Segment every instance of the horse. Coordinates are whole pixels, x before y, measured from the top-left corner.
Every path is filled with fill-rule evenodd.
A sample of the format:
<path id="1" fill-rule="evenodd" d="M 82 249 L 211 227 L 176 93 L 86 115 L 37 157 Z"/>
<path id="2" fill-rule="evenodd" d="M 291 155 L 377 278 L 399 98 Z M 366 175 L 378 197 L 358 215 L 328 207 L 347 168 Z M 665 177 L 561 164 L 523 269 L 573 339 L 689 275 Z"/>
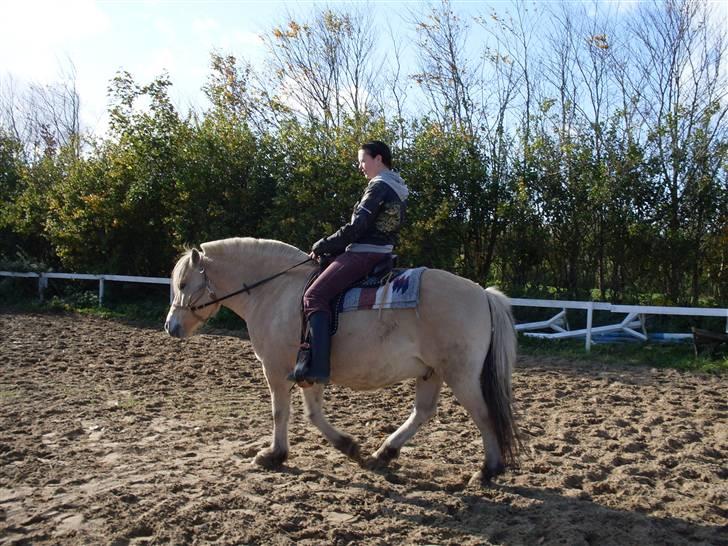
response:
<path id="1" fill-rule="evenodd" d="M 357 390 L 379 389 L 410 378 L 416 378 L 415 406 L 406 421 L 368 458 L 362 457 L 356 440 L 330 425 L 323 412 L 323 384 L 301 389 L 306 416 L 333 446 L 360 464 L 384 467 L 398 456 L 403 445 L 434 415 L 441 388 L 445 382 L 476 424 L 482 436 L 485 456 L 482 466 L 472 477 L 486 483 L 518 461 L 520 442 L 512 401 L 511 376 L 516 357 L 516 336 L 508 298 L 492 286 L 486 289 L 471 281 L 442 270 L 426 269 L 422 274 L 419 306 L 415 309 L 362 310 L 342 313 L 331 347 L 331 382 Z M 183 253 L 174 267 L 171 280 L 173 297 L 164 328 L 172 337 L 187 338 L 224 305 L 245 320 L 252 346 L 263 368 L 271 396 L 273 423 L 272 443 L 256 454 L 252 462 L 267 468 L 279 468 L 289 455 L 288 428 L 292 383 L 286 379 L 295 365 L 302 324 L 300 305 L 304 288 L 317 267 L 303 251 L 280 241 L 251 238 L 233 238 L 203 243 Z"/>

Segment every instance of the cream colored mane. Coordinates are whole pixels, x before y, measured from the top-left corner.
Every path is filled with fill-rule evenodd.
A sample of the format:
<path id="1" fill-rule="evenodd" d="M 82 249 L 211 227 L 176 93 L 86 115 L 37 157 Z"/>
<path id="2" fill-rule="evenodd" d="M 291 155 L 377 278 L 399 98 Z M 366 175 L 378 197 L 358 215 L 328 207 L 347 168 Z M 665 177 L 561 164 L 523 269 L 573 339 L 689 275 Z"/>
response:
<path id="1" fill-rule="evenodd" d="M 205 258 L 212 260 L 226 258 L 235 258 L 234 263 L 240 262 L 252 254 L 261 258 L 284 258 L 288 261 L 302 260 L 306 257 L 305 253 L 293 246 L 276 240 L 258 239 L 249 237 L 243 238 L 238 237 L 202 243 L 200 247 Z M 172 275 L 173 282 L 182 277 L 191 262 L 190 257 L 193 250 L 191 247 L 181 254 L 174 268 Z"/>
<path id="2" fill-rule="evenodd" d="M 288 258 L 292 260 L 300 260 L 305 258 L 306 254 L 294 246 L 275 240 L 238 237 L 209 242 L 201 244 L 201 248 L 205 256 L 213 260 L 224 257 L 228 258 L 233 257 L 237 257 L 242 258 L 246 256 L 254 255 L 266 258 L 275 258 L 279 257 Z"/>

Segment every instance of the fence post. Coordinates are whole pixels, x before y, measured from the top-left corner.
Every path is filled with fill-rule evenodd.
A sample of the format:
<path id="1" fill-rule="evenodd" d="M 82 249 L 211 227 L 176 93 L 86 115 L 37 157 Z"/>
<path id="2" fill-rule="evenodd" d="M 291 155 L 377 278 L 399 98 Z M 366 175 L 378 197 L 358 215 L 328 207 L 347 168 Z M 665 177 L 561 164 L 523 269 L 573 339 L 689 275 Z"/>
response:
<path id="1" fill-rule="evenodd" d="M 105 284 L 104 277 L 100 275 L 99 282 L 99 306 L 100 308 L 103 304 L 104 292 Z"/>
<path id="2" fill-rule="evenodd" d="M 587 308 L 587 319 L 586 330 L 587 330 L 585 338 L 586 339 L 585 344 L 585 348 L 587 352 L 590 352 L 592 328 L 593 314 L 594 303 L 590 301 Z"/>
<path id="3" fill-rule="evenodd" d="M 47 287 L 48 283 L 48 279 L 44 275 L 43 273 L 39 273 L 38 282 L 38 289 L 39 299 L 42 303 L 44 300 L 44 291 Z"/>

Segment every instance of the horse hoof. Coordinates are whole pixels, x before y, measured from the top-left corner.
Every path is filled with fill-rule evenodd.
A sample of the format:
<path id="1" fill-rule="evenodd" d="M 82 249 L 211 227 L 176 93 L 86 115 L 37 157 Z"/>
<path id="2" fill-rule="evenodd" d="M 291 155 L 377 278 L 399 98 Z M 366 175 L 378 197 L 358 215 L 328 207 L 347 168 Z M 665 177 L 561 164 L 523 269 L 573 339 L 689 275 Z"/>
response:
<path id="1" fill-rule="evenodd" d="M 400 453 L 399 449 L 391 447 L 387 447 L 380 450 L 374 454 L 374 459 L 383 467 L 389 465 L 390 462 L 398 457 Z"/>
<path id="2" fill-rule="evenodd" d="M 505 469 L 504 465 L 500 464 L 492 469 L 486 467 L 475 473 L 470 479 L 467 486 L 486 486 L 491 484 L 492 479 L 499 475 L 504 473 Z"/>
<path id="3" fill-rule="evenodd" d="M 357 442 L 352 438 L 348 436 L 343 435 L 334 443 L 334 447 L 343 453 L 348 457 L 356 461 L 360 461 L 361 459 L 360 448 Z"/>
<path id="4" fill-rule="evenodd" d="M 505 467 L 502 463 L 498 463 L 497 465 L 492 468 L 486 467 L 483 471 L 483 478 L 485 482 L 490 482 L 492 478 L 494 478 L 499 475 L 505 473 Z"/>
<path id="5" fill-rule="evenodd" d="M 257 453 L 253 460 L 253 463 L 267 469 L 275 469 L 280 467 L 287 458 L 288 453 L 284 452 L 276 451 L 269 447 L 264 449 Z"/>
<path id="6" fill-rule="evenodd" d="M 376 471 L 386 469 L 391 461 L 395 459 L 399 456 L 399 449 L 389 447 L 379 450 L 362 462 L 362 466 L 366 469 Z"/>

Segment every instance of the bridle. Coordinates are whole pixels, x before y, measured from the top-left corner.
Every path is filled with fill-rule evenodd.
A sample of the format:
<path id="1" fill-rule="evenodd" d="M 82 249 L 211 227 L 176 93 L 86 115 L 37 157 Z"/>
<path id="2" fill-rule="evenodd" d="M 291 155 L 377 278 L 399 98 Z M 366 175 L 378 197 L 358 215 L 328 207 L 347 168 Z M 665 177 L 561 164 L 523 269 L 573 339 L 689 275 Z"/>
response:
<path id="1" fill-rule="evenodd" d="M 196 311 L 207 306 L 212 303 L 216 303 L 216 294 L 211 284 L 204 267 L 201 264 L 199 271 L 203 276 L 205 282 L 204 286 L 200 287 L 190 298 L 190 301 L 186 304 L 182 304 L 172 303 L 172 307 L 183 309 L 191 312 L 193 316 L 201 322 L 205 322 L 207 319 L 199 315 Z M 205 304 L 196 305 L 199 300 L 205 295 L 201 290 L 205 290 L 207 294 L 212 301 Z"/>
<path id="2" fill-rule="evenodd" d="M 249 293 L 253 289 L 275 279 L 300 266 L 314 260 L 309 257 L 308 258 L 284 270 L 264 278 L 249 285 L 243 284 L 243 288 L 217 298 L 203 265 L 201 265 L 199 271 L 203 276 L 206 285 L 200 289 L 205 289 L 207 294 L 211 299 L 205 303 L 196 304 L 206 293 L 202 293 L 185 305 L 173 303 L 172 306 L 189 311 L 199 320 L 204 322 L 207 319 L 197 314 L 196 311 L 213 305 L 242 293 Z"/>

